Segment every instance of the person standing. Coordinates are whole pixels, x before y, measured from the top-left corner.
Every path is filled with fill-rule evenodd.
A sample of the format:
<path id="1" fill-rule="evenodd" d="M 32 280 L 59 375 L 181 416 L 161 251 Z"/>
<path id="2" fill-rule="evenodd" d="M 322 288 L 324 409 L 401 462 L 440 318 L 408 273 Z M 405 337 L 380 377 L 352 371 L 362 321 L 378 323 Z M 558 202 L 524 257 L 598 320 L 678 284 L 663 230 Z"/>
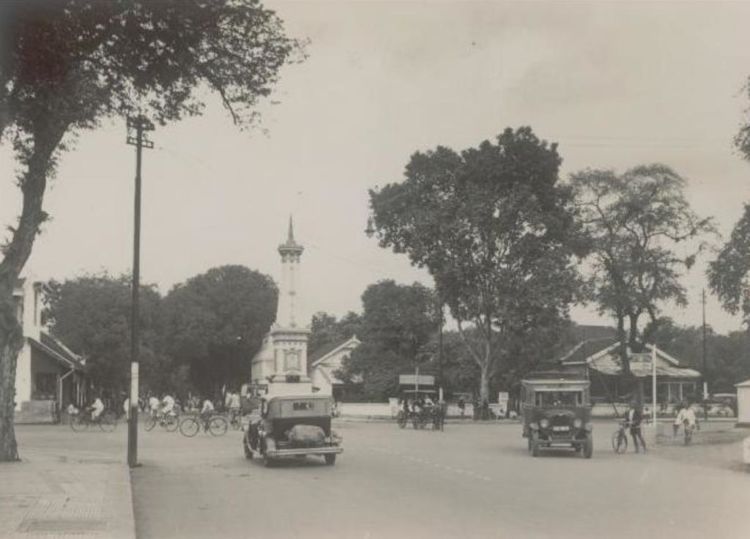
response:
<path id="1" fill-rule="evenodd" d="M 639 440 L 644 453 L 646 452 L 646 445 L 641 432 L 641 425 L 643 416 L 641 407 L 637 403 L 632 402 L 629 407 L 628 411 L 626 413 L 626 420 L 630 428 L 630 433 L 634 443 L 634 449 L 637 454 L 639 451 Z"/>
<path id="2" fill-rule="evenodd" d="M 673 425 L 673 437 L 676 437 L 678 433 L 680 425 L 682 425 L 684 417 L 684 408 L 681 402 L 677 408 L 677 413 Z"/>

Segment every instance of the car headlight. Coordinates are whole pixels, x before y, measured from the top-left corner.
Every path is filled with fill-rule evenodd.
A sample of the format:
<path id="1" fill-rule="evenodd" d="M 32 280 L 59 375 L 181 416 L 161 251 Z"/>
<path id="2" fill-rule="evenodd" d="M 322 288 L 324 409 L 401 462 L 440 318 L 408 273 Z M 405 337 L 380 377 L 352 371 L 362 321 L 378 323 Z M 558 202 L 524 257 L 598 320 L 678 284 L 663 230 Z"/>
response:
<path id="1" fill-rule="evenodd" d="M 574 428 L 579 429 L 582 427 L 582 420 L 579 418 L 575 418 L 573 422 L 573 424 Z"/>
<path id="2" fill-rule="evenodd" d="M 549 421 L 547 418 L 543 418 L 542 420 L 541 418 L 540 424 L 541 428 L 547 428 L 549 425 Z"/>

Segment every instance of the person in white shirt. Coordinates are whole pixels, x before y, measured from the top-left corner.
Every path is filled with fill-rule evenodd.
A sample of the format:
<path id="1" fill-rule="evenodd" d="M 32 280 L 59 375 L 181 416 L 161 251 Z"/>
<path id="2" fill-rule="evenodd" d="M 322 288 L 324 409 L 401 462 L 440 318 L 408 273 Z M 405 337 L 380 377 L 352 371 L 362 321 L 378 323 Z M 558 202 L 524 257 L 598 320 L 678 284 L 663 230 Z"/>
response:
<path id="1" fill-rule="evenodd" d="M 101 414 L 104 410 L 104 405 L 100 397 L 97 396 L 90 408 L 91 410 L 91 416 L 92 420 L 96 420 Z"/>
<path id="2" fill-rule="evenodd" d="M 128 419 L 129 421 L 130 415 L 130 402 L 129 397 L 124 400 L 123 405 L 123 409 L 126 419 Z"/>
<path id="3" fill-rule="evenodd" d="M 202 419 L 204 424 L 204 429 L 206 429 L 208 425 L 208 421 L 213 414 L 215 410 L 214 406 L 210 399 L 206 398 L 204 401 L 200 413 Z"/>
<path id="4" fill-rule="evenodd" d="M 165 395 L 162 400 L 162 413 L 165 415 L 174 413 L 175 399 L 170 395 Z"/>
<path id="5" fill-rule="evenodd" d="M 160 405 L 160 401 L 155 395 L 151 395 L 148 400 L 149 409 L 152 416 L 157 417 Z"/>
<path id="6" fill-rule="evenodd" d="M 673 437 L 676 437 L 683 420 L 684 416 L 684 407 L 680 402 L 678 409 L 678 411 L 673 424 Z"/>

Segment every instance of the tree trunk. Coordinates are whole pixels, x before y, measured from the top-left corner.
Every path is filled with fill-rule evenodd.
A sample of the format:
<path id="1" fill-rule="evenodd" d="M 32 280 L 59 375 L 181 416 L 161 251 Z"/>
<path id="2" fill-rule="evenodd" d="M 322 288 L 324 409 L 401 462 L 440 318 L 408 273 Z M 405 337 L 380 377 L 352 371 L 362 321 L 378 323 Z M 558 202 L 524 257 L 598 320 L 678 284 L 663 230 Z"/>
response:
<path id="1" fill-rule="evenodd" d="M 638 321 L 639 315 L 634 313 L 629 313 L 629 335 L 628 342 L 631 350 L 636 351 L 640 350 L 638 342 Z"/>
<path id="2" fill-rule="evenodd" d="M 44 124 L 48 117 L 42 117 L 34 127 L 32 147 L 19 151 L 20 159 L 26 168 L 20 182 L 23 199 L 21 216 L 9 242 L 3 249 L 3 258 L 0 264 L 0 461 L 14 461 L 19 459 L 14 428 L 16 367 L 17 356 L 23 345 L 23 330 L 17 318 L 13 292 L 18 278 L 31 253 L 32 247 L 40 226 L 47 217 L 42 207 L 48 174 L 54 165 L 53 155 L 67 128 L 67 124 L 54 125 Z"/>
<path id="3" fill-rule="evenodd" d="M 14 461 L 19 460 L 14 428 L 16 361 L 17 355 L 23 345 L 22 331 L 16 316 L 15 304 L 13 298 L 13 289 L 15 285 L 15 276 L 12 280 L 5 276 L 0 282 L 0 461 Z"/>
<path id="4" fill-rule="evenodd" d="M 631 375 L 630 371 L 629 360 L 627 352 L 627 344 L 625 326 L 625 316 L 622 314 L 617 314 L 617 332 L 619 344 L 619 355 L 621 363 L 623 377 L 627 378 Z"/>
<path id="5" fill-rule="evenodd" d="M 480 400 L 480 405 L 483 405 L 485 401 L 489 401 L 489 378 L 490 380 L 489 371 L 489 361 L 486 361 L 485 364 L 480 366 Z"/>

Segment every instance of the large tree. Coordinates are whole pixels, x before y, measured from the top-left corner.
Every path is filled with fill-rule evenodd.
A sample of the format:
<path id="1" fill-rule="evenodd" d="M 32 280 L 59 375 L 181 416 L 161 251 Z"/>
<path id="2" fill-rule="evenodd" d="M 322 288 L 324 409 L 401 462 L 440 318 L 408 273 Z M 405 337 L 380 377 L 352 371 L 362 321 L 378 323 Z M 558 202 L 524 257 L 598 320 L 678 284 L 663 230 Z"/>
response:
<path id="1" fill-rule="evenodd" d="M 166 349 L 176 364 L 189 365 L 192 384 L 200 391 L 207 395 L 215 395 L 224 386 L 235 386 L 250 380 L 250 360 L 260 348 L 263 339 L 274 320 L 278 296 L 278 290 L 270 277 L 242 266 L 227 265 L 211 269 L 205 273 L 188 279 L 185 283 L 175 286 L 165 297 L 163 306 Z"/>
<path id="2" fill-rule="evenodd" d="M 130 276 L 114 277 L 104 274 L 83 276 L 60 282 L 49 282 L 46 311 L 52 333 L 72 349 L 86 358 L 87 375 L 97 388 L 118 396 L 127 388 L 130 364 L 130 339 L 129 322 L 131 302 Z M 153 366 L 165 360 L 159 354 L 160 326 L 160 307 L 161 297 L 153 287 L 142 285 L 140 325 L 145 387 L 151 385 Z"/>
<path id="3" fill-rule="evenodd" d="M 20 216 L 3 245 L 0 266 L 0 461 L 18 459 L 13 423 L 16 358 L 22 344 L 22 330 L 15 316 L 12 294 L 16 281 L 31 252 L 36 235 L 47 218 L 43 205 L 47 183 L 73 136 L 82 131 L 96 127 L 103 118 L 140 113 L 161 124 L 202 112 L 204 89 L 215 90 L 236 124 L 248 125 L 255 121 L 257 100 L 270 94 L 281 66 L 300 50 L 299 44 L 285 35 L 281 19 L 257 0 L 56 0 L 9 0 L 0 3 L 0 138 L 11 143 L 19 166 L 17 182 L 23 197 Z"/>
<path id="4" fill-rule="evenodd" d="M 510 358 L 512 341 L 550 320 L 566 319 L 579 284 L 574 255 L 584 253 L 584 245 L 579 236 L 570 190 L 559 183 L 560 158 L 556 145 L 538 139 L 527 126 L 515 130 L 507 129 L 493 143 L 488 141 L 459 153 L 445 147 L 414 154 L 406 168 L 404 181 L 370 191 L 370 201 L 381 246 L 390 247 L 397 253 L 407 253 L 413 264 L 427 268 L 435 280 L 440 300 L 447 305 L 462 334 L 466 335 L 467 324 L 471 325 L 481 338 L 479 342 L 466 338 L 464 343 L 480 369 L 480 399 L 489 398 L 489 380 L 504 358 Z"/>
<path id="5" fill-rule="evenodd" d="M 400 285 L 391 280 L 385 280 L 369 286 L 362 295 L 363 311 L 358 337 L 362 344 L 356 348 L 344 363 L 341 375 L 348 380 L 363 380 L 365 396 L 378 400 L 396 394 L 398 387 L 398 374 L 402 372 L 412 372 L 419 362 L 430 359 L 422 354 L 423 348 L 438 328 L 435 297 L 431 290 L 420 284 Z"/>
<path id="6" fill-rule="evenodd" d="M 571 183 L 575 191 L 581 221 L 591 241 L 591 288 L 601 313 L 611 314 L 617 322 L 621 360 L 626 376 L 630 373 L 626 346 L 638 347 L 640 317 L 647 315 L 652 322 L 658 320 L 661 304 L 671 301 L 679 305 L 687 304 L 686 292 L 680 281 L 683 272 L 691 266 L 704 245 L 699 238 L 713 229 L 710 219 L 701 218 L 692 210 L 684 194 L 685 180 L 668 166 L 655 164 L 635 167 L 620 175 L 610 170 L 586 170 L 573 174 Z M 630 332 L 626 334 L 626 321 Z"/>

